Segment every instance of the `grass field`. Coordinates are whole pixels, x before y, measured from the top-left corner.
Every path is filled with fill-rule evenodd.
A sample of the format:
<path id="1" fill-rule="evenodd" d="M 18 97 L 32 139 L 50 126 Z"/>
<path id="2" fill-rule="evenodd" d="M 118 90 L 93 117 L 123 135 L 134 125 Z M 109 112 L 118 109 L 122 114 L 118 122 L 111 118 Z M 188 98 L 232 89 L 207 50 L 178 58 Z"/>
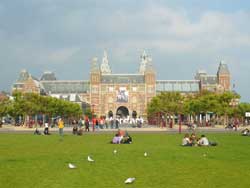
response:
<path id="1" fill-rule="evenodd" d="M 108 143 L 112 138 L 113 135 L 109 134 L 85 135 L 81 136 L 65 135 L 62 141 L 58 135 L 44 136 L 38 136 L 26 134 L 0 134 L 0 188 L 12 187 L 19 188 L 37 187 L 54 188 L 87 187 L 92 188 L 96 187 L 100 188 L 104 187 L 111 188 L 131 187 L 155 188 L 162 187 L 166 188 L 173 187 L 195 187 L 199 188 L 210 187 L 215 187 L 219 188 L 224 187 L 250 187 L 250 137 L 243 137 L 236 134 L 207 134 L 208 138 L 219 143 L 218 147 L 181 147 L 180 144 L 183 135 L 173 134 L 132 134 L 133 140 L 133 144 L 127 145 L 113 145 Z M 128 177 L 136 177 L 134 184 L 123 184 Z M 68 169 L 68 163 L 72 163 L 76 165 L 78 169 Z M 91 155 L 95 162 L 91 163 L 86 160 L 88 155 Z M 117 150 L 117 154 L 112 153 L 115 148 Z M 148 152 L 148 156 L 144 157 L 144 152 Z"/>

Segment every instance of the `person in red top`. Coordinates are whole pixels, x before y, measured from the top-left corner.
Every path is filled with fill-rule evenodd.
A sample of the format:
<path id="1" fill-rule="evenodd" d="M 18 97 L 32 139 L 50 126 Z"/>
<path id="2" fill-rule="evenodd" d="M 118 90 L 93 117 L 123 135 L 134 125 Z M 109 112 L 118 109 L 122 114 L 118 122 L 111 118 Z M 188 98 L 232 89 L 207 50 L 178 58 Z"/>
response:
<path id="1" fill-rule="evenodd" d="M 97 121 L 96 117 L 93 117 L 92 120 L 92 131 L 94 132 L 95 131 L 96 121 Z"/>

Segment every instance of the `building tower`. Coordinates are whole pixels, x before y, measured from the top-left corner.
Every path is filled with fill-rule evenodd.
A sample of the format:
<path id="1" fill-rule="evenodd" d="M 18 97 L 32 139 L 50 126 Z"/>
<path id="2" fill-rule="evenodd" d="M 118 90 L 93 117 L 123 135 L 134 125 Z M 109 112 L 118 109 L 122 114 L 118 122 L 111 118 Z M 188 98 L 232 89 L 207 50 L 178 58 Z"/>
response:
<path id="1" fill-rule="evenodd" d="M 229 91 L 231 90 L 230 83 L 230 74 L 227 64 L 222 61 L 221 60 L 217 73 L 217 77 L 218 83 L 222 88 L 225 91 Z"/>
<path id="2" fill-rule="evenodd" d="M 147 105 L 156 94 L 156 74 L 152 64 L 152 57 L 151 59 L 148 55 L 144 56 L 145 54 L 145 50 L 142 57 L 146 59 L 143 59 L 143 60 L 145 63 L 144 71 L 145 83 L 146 90 L 145 97 L 145 106 L 147 106 Z"/>
<path id="3" fill-rule="evenodd" d="M 98 60 L 97 58 L 93 58 L 91 62 L 90 80 L 90 100 L 91 110 L 93 114 L 99 114 L 100 110 L 99 108 L 100 106 L 100 90 L 101 78 L 101 74 L 99 66 L 97 62 Z"/>

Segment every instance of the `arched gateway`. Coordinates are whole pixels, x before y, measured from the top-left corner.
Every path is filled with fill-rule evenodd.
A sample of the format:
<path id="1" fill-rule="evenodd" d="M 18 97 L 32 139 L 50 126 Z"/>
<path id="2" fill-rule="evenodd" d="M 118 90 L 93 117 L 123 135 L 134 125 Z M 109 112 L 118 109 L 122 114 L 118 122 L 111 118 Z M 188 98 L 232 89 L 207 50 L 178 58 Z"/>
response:
<path id="1" fill-rule="evenodd" d="M 121 106 L 117 109 L 116 114 L 116 115 L 121 117 L 124 118 L 125 116 L 125 118 L 129 115 L 129 111 L 127 107 L 123 106 Z"/>

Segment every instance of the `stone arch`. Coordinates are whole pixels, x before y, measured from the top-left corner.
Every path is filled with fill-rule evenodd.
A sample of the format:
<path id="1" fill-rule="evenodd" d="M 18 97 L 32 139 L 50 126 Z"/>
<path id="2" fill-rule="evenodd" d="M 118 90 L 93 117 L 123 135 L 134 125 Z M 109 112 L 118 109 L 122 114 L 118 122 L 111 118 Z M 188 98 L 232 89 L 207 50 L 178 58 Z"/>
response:
<path id="1" fill-rule="evenodd" d="M 116 115 L 122 117 L 122 118 L 125 117 L 125 118 L 129 115 L 129 111 L 127 107 L 125 106 L 121 106 L 117 108 Z"/>

